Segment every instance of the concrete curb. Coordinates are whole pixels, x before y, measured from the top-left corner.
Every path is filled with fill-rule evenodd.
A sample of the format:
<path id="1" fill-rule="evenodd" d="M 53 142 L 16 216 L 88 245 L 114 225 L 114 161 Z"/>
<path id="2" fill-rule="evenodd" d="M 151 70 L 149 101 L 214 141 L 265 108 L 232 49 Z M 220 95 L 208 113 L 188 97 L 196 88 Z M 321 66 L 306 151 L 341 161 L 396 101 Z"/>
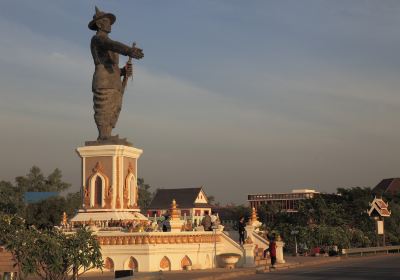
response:
<path id="1" fill-rule="evenodd" d="M 342 259 L 339 257 L 330 257 L 328 258 L 320 259 L 312 261 L 304 262 L 294 262 L 282 264 L 278 264 L 276 268 L 272 271 L 268 269 L 266 270 L 264 266 L 253 268 L 248 268 L 236 269 L 231 271 L 229 270 L 217 272 L 213 272 L 212 275 L 205 275 L 193 277 L 190 277 L 190 274 L 187 274 L 188 278 L 186 279 L 197 280 L 222 280 L 231 279 L 257 274 L 271 273 L 270 272 L 283 270 L 302 267 L 311 266 L 339 261 Z M 134 279 L 143 280 L 159 280 L 170 279 L 168 273 L 155 273 L 152 275 L 139 275 Z M 203 272 L 206 274 L 208 272 Z"/>
<path id="2" fill-rule="evenodd" d="M 268 273 L 272 271 L 256 268 L 251 269 L 241 270 L 222 272 L 217 275 L 202 276 L 194 278 L 191 278 L 191 280 L 220 280 L 231 279 L 250 275 Z M 300 267 L 309 266 L 328 263 L 337 261 L 341 260 L 339 256 L 334 258 L 324 259 L 301 263 L 300 262 L 296 263 L 292 263 L 280 264 L 276 267 L 275 271 L 283 270 Z"/>
<path id="3" fill-rule="evenodd" d="M 253 275 L 255 274 L 255 270 L 251 269 L 252 270 L 240 271 L 234 271 L 230 272 L 222 273 L 219 275 L 213 275 L 200 277 L 196 278 L 192 278 L 192 280 L 222 280 L 235 278 L 244 276 Z"/>
<path id="4" fill-rule="evenodd" d="M 270 273 L 270 272 L 283 270 L 295 268 L 311 266 L 335 262 L 342 260 L 341 257 L 332 257 L 324 259 L 323 259 L 307 262 L 291 263 L 278 265 L 275 269 L 271 270 L 268 266 L 268 269 L 264 269 L 264 267 L 259 267 L 256 271 L 257 274 Z"/>

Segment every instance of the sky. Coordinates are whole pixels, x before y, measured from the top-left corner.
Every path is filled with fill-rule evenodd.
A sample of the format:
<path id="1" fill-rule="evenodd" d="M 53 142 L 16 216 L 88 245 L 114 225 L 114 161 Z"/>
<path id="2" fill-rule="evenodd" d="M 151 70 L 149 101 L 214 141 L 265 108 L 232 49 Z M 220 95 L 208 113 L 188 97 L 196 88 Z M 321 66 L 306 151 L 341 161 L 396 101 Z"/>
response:
<path id="1" fill-rule="evenodd" d="M 297 188 L 311 188 L 330 193 L 341 187 L 375 186 L 381 179 L 400 176 L 399 156 L 400 78 L 400 1 L 341 0 L 211 1 L 107 1 L 1 0 L 0 5 L 0 180 L 13 181 L 16 176 L 27 174 L 31 166 L 36 165 L 47 175 L 55 168 L 61 169 L 64 180 L 72 184 L 71 192 L 80 189 L 80 159 L 74 150 L 86 141 L 97 139 L 97 130 L 93 118 L 91 83 L 94 68 L 89 47 L 94 32 L 87 28 L 96 4 L 101 10 L 114 13 L 117 19 L 110 34 L 111 38 L 129 45 L 135 41 L 144 51 L 144 58 L 134 63 L 134 80 L 129 82 L 119 120 L 113 132 L 125 137 L 144 152 L 139 161 L 139 176 L 154 188 L 178 188 L 203 186 L 207 193 L 223 203 L 246 203 L 246 194 L 287 192 Z M 120 57 L 121 65 L 128 59 Z"/>

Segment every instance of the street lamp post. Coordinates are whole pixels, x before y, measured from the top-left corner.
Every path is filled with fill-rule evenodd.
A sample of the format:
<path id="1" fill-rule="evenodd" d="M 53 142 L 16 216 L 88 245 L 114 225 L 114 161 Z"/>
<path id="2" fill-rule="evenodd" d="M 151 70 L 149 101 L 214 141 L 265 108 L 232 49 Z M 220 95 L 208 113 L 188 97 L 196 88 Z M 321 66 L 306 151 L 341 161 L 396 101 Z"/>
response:
<path id="1" fill-rule="evenodd" d="M 291 235 L 294 235 L 295 243 L 295 254 L 293 255 L 297 256 L 298 255 L 298 251 L 297 238 L 297 234 L 300 232 L 297 230 L 292 230 L 291 233 Z"/>
<path id="2" fill-rule="evenodd" d="M 217 249 L 216 234 L 218 227 L 218 226 L 213 225 L 215 226 L 212 226 L 214 241 L 214 253 L 213 264 L 213 268 L 216 268 L 216 262 L 217 264 L 216 259 Z"/>

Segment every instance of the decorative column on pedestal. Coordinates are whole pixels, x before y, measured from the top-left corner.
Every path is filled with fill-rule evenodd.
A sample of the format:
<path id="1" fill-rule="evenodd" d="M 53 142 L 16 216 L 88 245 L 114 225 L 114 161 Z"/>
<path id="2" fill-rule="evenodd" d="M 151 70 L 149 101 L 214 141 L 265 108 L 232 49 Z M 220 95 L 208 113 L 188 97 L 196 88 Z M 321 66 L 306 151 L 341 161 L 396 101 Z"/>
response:
<path id="1" fill-rule="evenodd" d="M 257 211 L 255 207 L 253 207 L 252 210 L 251 218 L 250 223 L 254 228 L 254 230 L 258 230 L 259 228 L 262 224 L 258 219 Z"/>
<path id="2" fill-rule="evenodd" d="M 258 221 L 257 214 L 255 209 L 253 206 L 252 210 L 251 217 L 248 223 L 245 228 L 246 230 L 247 236 L 245 242 L 243 246 L 245 258 L 245 262 L 243 266 L 246 267 L 254 267 L 255 265 L 255 256 L 254 251 L 256 247 L 254 238 L 253 234 L 257 234 L 254 231 L 259 222 Z"/>
<path id="3" fill-rule="evenodd" d="M 177 204 L 175 199 L 173 199 L 172 202 L 170 210 L 170 222 L 171 232 L 178 232 L 182 231 L 182 227 L 184 223 L 185 222 L 180 219 L 180 212 L 178 208 L 177 209 Z"/>
<path id="4" fill-rule="evenodd" d="M 251 224 L 253 225 L 257 223 L 259 223 L 256 209 L 254 208 L 256 207 L 252 207 L 251 220 Z"/>
<path id="5" fill-rule="evenodd" d="M 282 240 L 280 235 L 277 235 L 275 243 L 276 243 L 276 260 L 278 264 L 282 264 L 286 262 L 284 259 L 283 248 L 285 244 Z"/>
<path id="6" fill-rule="evenodd" d="M 249 239 L 253 241 L 253 242 L 255 241 L 252 235 L 257 233 L 255 233 L 255 232 L 261 224 L 258 220 L 257 213 L 256 209 L 253 206 L 252 210 L 251 217 L 248 223 L 245 228 L 246 230 L 247 235 L 246 240 Z"/>
<path id="7" fill-rule="evenodd" d="M 61 224 L 62 228 L 67 228 L 68 226 L 68 218 L 66 212 L 63 212 L 62 220 Z"/>
<path id="8" fill-rule="evenodd" d="M 246 267 L 254 267 L 255 265 L 255 244 L 250 240 L 246 240 L 245 244 L 243 244 L 244 254 L 245 261 L 244 262 L 243 266 Z"/>

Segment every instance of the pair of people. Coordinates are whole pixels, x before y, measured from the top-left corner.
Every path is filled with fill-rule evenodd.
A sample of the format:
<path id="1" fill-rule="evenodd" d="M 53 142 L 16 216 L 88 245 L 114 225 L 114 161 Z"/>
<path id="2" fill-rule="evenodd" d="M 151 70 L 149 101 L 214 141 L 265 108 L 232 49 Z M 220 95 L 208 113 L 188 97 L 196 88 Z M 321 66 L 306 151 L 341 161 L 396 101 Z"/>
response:
<path id="1" fill-rule="evenodd" d="M 163 232 L 166 232 L 171 231 L 170 220 L 170 216 L 164 215 L 166 216 L 162 216 L 160 220 L 160 226 Z"/>
<path id="2" fill-rule="evenodd" d="M 216 215 L 214 215 L 214 213 L 210 216 L 208 211 L 205 211 L 205 215 L 202 220 L 201 224 L 204 228 L 205 231 L 212 231 L 214 226 L 217 226 L 218 224 L 218 219 Z"/>

